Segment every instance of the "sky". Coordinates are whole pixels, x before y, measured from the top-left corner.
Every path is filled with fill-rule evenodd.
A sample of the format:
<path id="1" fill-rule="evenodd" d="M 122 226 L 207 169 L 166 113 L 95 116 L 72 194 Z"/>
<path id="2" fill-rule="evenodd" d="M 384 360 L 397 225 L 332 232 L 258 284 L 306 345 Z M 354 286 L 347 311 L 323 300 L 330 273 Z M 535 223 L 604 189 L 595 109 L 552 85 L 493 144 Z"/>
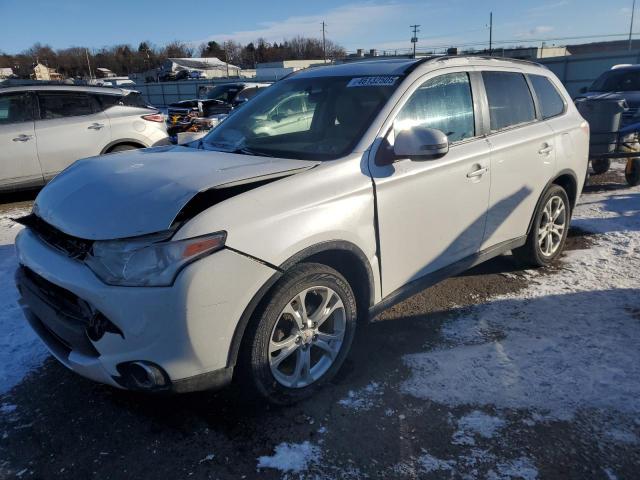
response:
<path id="1" fill-rule="evenodd" d="M 511 45 L 534 43 L 547 39 L 615 34 L 628 34 L 632 0 L 496 0 L 490 1 L 458 0 L 436 1 L 394 0 L 346 1 L 327 0 L 315 1 L 304 0 L 262 1 L 244 0 L 240 2 L 203 0 L 188 2 L 176 0 L 110 0 L 106 2 L 67 0 L 0 0 L 0 52 L 17 53 L 38 42 L 57 48 L 83 45 L 93 49 L 123 43 L 137 46 L 143 39 L 159 46 L 178 39 L 196 46 L 207 40 L 223 41 L 231 39 L 244 44 L 262 37 L 271 42 L 299 35 L 321 38 L 322 32 L 321 21 L 327 22 L 327 37 L 351 51 L 359 48 L 385 50 L 410 48 L 410 24 L 420 24 L 419 49 L 479 43 L 477 48 L 484 48 L 488 42 L 489 11 L 494 11 L 494 39 L 499 46 L 502 40 Z M 581 43 L 588 40 L 550 40 L 547 44 Z M 635 31 L 640 32 L 640 1 L 637 10 Z"/>

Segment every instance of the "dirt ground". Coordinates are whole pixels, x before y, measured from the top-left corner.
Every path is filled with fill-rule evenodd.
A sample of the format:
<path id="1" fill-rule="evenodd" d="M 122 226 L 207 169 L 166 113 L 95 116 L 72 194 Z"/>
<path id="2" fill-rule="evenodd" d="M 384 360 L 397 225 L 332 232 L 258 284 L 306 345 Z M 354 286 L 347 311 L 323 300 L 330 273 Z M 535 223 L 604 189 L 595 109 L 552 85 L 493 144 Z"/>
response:
<path id="1" fill-rule="evenodd" d="M 1 399 L 0 403 L 18 405 L 14 415 L 0 415 L 0 478 L 84 479 L 163 478 L 231 479 L 246 478 L 505 478 L 584 479 L 639 478 L 640 453 L 635 443 L 602 444 L 579 422 L 561 421 L 528 423 L 522 410 L 508 410 L 501 413 L 513 426 L 496 435 L 475 438 L 474 447 L 449 441 L 457 429 L 453 420 L 474 411 L 474 406 L 449 406 L 403 394 L 399 387 L 409 374 L 403 355 L 439 345 L 441 327 L 451 318 L 498 295 L 525 289 L 529 276 L 510 256 L 503 256 L 431 288 L 386 311 L 369 324 L 360 326 L 349 358 L 336 379 L 316 397 L 292 407 L 278 408 L 243 398 L 235 387 L 218 393 L 202 393 L 168 397 L 149 396 L 119 391 L 93 383 L 70 372 L 51 359 Z M 322 461 L 302 473 L 257 467 L 259 457 L 273 455 L 275 447 L 283 443 L 300 444 L 306 441 L 322 447 Z M 464 459 L 469 466 L 478 461 L 476 476 L 461 476 L 443 463 L 437 468 L 413 468 L 410 461 L 427 452 L 438 458 Z M 524 456 L 536 459 L 537 473 L 524 467 L 512 472 L 494 462 L 478 459 L 481 451 L 486 458 L 514 458 Z M 585 193 L 623 188 L 619 173 L 595 177 Z M 588 249 L 592 241 L 587 233 L 572 229 L 567 243 L 567 250 Z M 362 400 L 362 407 L 346 408 L 344 399 Z M 602 465 L 614 466 L 617 477 L 608 475 Z M 548 275 L 556 266 L 536 274 Z M 359 397 L 352 392 L 370 392 Z"/>

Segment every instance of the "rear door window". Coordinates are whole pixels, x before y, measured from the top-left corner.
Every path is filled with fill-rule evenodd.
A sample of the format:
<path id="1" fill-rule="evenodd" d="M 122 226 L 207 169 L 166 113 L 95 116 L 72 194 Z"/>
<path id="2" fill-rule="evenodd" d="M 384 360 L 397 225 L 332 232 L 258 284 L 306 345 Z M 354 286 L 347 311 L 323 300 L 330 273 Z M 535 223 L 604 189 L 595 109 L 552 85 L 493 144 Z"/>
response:
<path id="1" fill-rule="evenodd" d="M 38 97 L 40 108 L 40 119 L 54 119 L 90 115 L 100 110 L 95 99 L 85 93 L 67 92 L 39 92 Z"/>
<path id="2" fill-rule="evenodd" d="M 474 108 L 470 83 L 468 74 L 463 72 L 442 75 L 428 80 L 415 91 L 399 113 L 394 123 L 395 132 L 418 125 L 440 130 L 446 134 L 451 142 L 460 141 L 475 136 Z"/>
<path id="3" fill-rule="evenodd" d="M 523 74 L 512 72 L 501 72 L 483 71 L 482 75 L 488 100 L 490 115 L 490 127 L 492 132 L 501 130 L 534 121 L 536 117 L 534 103 L 528 84 Z"/>
<path id="4" fill-rule="evenodd" d="M 25 122 L 33 120 L 33 106 L 31 100 L 31 96 L 27 93 L 21 92 L 19 93 L 12 93 L 0 95 L 0 125 L 5 125 Z"/>
<path id="5" fill-rule="evenodd" d="M 565 109 L 565 104 L 562 97 L 556 88 L 547 77 L 540 75 L 529 75 L 529 78 L 536 94 L 541 111 L 543 119 L 551 118 L 559 115 L 563 113 Z"/>

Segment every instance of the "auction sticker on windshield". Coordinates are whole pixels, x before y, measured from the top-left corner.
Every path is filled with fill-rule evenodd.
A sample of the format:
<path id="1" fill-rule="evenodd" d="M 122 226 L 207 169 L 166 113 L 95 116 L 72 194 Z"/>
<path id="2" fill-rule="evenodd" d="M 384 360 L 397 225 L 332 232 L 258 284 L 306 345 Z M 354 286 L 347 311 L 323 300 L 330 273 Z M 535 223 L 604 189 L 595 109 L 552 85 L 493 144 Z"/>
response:
<path id="1" fill-rule="evenodd" d="M 381 86 L 389 86 L 394 85 L 399 77 L 395 76 L 374 76 L 370 77 L 365 77 L 355 78 L 351 79 L 347 86 L 348 87 L 368 87 L 372 86 L 376 87 Z"/>

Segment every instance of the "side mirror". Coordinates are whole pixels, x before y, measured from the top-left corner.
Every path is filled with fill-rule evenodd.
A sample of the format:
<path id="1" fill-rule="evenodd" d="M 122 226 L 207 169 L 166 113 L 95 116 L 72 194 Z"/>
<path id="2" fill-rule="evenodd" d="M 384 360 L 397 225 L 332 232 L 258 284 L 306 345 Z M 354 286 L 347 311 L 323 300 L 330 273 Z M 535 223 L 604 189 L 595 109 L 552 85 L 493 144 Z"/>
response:
<path id="1" fill-rule="evenodd" d="M 581 94 L 587 93 L 588 89 L 587 87 L 581 87 L 579 91 L 580 95 Z"/>
<path id="2" fill-rule="evenodd" d="M 418 126 L 402 130 L 396 134 L 393 150 L 394 154 L 397 158 L 409 158 L 413 160 L 427 160 L 441 157 L 447 154 L 449 150 L 449 142 L 446 134 L 439 130 L 430 128 Z"/>

